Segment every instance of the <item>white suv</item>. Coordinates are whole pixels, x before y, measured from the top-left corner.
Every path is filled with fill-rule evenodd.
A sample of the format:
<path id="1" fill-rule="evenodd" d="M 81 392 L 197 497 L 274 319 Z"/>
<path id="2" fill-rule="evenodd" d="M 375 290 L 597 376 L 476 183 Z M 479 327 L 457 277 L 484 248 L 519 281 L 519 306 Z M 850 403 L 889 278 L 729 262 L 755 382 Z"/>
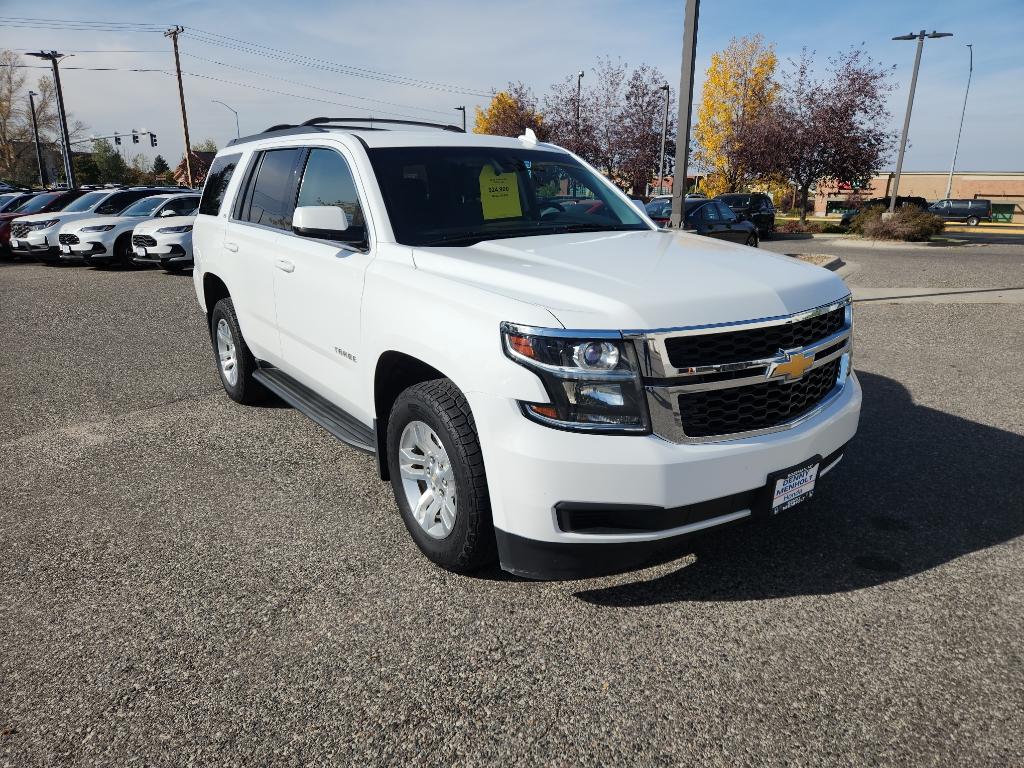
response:
<path id="1" fill-rule="evenodd" d="M 88 264 L 108 264 L 115 263 L 121 266 L 132 266 L 134 254 L 132 241 L 133 229 L 142 221 L 149 219 L 164 220 L 194 213 L 198 206 L 199 196 L 197 192 L 156 194 L 141 198 L 123 210 L 116 216 L 82 219 L 63 225 L 57 235 L 62 259 L 69 260 L 83 260 Z"/>
<path id="2" fill-rule="evenodd" d="M 382 120 L 363 130 L 350 119 L 320 119 L 238 140 L 218 154 L 208 176 L 193 233 L 195 289 L 208 318 L 220 378 L 231 399 L 251 404 L 272 391 L 350 445 L 376 454 L 381 478 L 390 480 L 411 538 L 432 561 L 453 571 L 471 571 L 497 559 L 505 570 L 532 578 L 569 578 L 627 569 L 666 555 L 696 531 L 751 517 L 769 518 L 808 497 L 822 476 L 836 466 L 857 427 L 862 393 L 852 370 L 852 307 L 845 283 L 829 271 L 751 248 L 658 229 L 623 194 L 577 156 L 527 135 L 518 139 L 464 134 L 457 130 L 383 130 Z"/>

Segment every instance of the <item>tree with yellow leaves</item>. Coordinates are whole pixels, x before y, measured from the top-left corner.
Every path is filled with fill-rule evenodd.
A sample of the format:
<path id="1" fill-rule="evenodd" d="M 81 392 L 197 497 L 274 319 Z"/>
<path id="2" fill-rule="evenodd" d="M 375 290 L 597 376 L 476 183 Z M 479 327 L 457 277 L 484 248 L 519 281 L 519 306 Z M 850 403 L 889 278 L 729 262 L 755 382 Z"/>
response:
<path id="1" fill-rule="evenodd" d="M 744 127 L 770 108 L 779 90 L 774 78 L 777 61 L 773 46 L 765 43 L 763 35 L 758 34 L 732 39 L 726 49 L 713 54 L 711 64 L 707 71 L 694 132 L 696 146 L 693 159 L 709 173 L 702 190 L 710 196 L 727 192 L 742 191 L 752 178 L 741 160 L 740 148 L 742 144 Z"/>
<path id="2" fill-rule="evenodd" d="M 539 140 L 545 140 L 548 134 L 542 115 L 538 110 L 536 100 L 529 88 L 522 83 L 509 83 L 507 88 L 494 94 L 486 109 L 475 107 L 475 118 L 474 133 L 516 137 L 523 134 L 526 128 L 533 129 Z"/>

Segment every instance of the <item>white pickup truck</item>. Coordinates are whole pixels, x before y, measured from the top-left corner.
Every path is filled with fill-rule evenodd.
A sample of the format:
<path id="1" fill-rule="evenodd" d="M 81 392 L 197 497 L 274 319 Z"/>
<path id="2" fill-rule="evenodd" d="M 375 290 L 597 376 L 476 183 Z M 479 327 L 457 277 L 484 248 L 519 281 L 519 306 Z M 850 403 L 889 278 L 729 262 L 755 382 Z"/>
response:
<path id="1" fill-rule="evenodd" d="M 210 170 L 194 226 L 195 290 L 207 316 L 220 378 L 231 399 L 253 404 L 272 392 L 354 447 L 376 454 L 381 478 L 391 482 L 404 523 L 423 554 L 442 567 L 465 573 L 497 561 L 506 571 L 533 578 L 572 578 L 629 569 L 671 554 L 694 532 L 748 518 L 770 518 L 809 497 L 857 430 L 862 393 L 852 370 L 852 307 L 845 283 L 829 271 L 755 249 L 658 228 L 595 169 L 563 148 L 523 138 L 469 135 L 448 126 L 321 118 L 237 140 L 218 154 Z"/>

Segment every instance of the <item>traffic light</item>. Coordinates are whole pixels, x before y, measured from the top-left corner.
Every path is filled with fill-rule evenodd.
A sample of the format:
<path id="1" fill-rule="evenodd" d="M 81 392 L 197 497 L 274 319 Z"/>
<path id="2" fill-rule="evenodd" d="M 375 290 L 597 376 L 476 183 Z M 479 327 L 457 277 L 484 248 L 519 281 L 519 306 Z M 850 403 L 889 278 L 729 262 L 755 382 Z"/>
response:
<path id="1" fill-rule="evenodd" d="M 116 132 L 114 135 L 114 141 L 115 145 L 121 145 L 121 138 Z"/>
<path id="2" fill-rule="evenodd" d="M 139 139 L 138 134 L 134 129 L 132 132 L 132 140 L 133 144 L 137 144 L 139 143 Z"/>
<path id="3" fill-rule="evenodd" d="M 155 133 L 150 133 L 150 139 L 151 147 L 156 147 L 157 145 L 157 137 Z"/>

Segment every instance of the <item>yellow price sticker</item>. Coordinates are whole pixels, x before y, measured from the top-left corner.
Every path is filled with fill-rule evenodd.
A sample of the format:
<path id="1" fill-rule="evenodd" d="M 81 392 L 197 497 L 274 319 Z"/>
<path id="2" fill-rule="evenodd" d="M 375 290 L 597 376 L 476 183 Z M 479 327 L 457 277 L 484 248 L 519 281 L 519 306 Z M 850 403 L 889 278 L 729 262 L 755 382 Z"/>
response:
<path id="1" fill-rule="evenodd" d="M 494 168 L 489 164 L 484 164 L 479 176 L 480 195 L 483 217 L 486 220 L 522 217 L 522 212 L 518 187 L 518 176 L 513 172 L 496 174 Z"/>

